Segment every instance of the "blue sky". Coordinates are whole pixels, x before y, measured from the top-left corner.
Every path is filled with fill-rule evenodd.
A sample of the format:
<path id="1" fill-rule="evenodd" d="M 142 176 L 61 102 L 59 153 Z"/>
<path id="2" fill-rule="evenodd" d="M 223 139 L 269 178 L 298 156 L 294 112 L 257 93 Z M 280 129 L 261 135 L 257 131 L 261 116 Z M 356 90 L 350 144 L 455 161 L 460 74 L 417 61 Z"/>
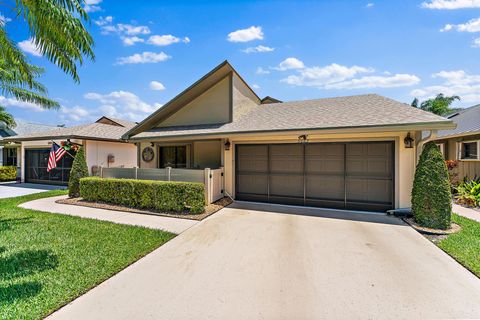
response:
<path id="1" fill-rule="evenodd" d="M 0 101 L 17 119 L 34 122 L 71 125 L 92 121 L 104 114 L 136 121 L 141 120 L 227 58 L 261 97 L 269 95 L 284 101 L 368 93 L 377 93 L 408 103 L 415 97 L 426 98 L 441 92 L 460 95 L 462 99 L 458 106 L 469 106 L 480 102 L 480 0 L 374 1 L 139 1 L 87 0 L 91 22 L 89 29 L 95 41 L 96 62 L 88 62 L 79 69 L 81 81 L 79 85 L 38 54 L 28 40 L 29 36 L 23 22 L 16 20 L 5 8 L 1 13 L 5 18 L 7 31 L 26 53 L 32 63 L 46 67 L 46 73 L 41 80 L 48 87 L 50 96 L 59 100 L 63 107 L 58 111 L 43 111 L 35 105 L 19 102 L 7 97 L 0 97 Z"/>

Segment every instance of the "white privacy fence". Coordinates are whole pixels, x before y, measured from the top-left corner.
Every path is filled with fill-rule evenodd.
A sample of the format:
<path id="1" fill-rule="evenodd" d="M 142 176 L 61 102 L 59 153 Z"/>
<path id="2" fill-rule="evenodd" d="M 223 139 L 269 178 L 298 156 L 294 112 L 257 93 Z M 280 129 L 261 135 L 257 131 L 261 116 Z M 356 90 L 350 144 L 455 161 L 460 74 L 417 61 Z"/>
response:
<path id="1" fill-rule="evenodd" d="M 128 179 L 149 180 L 172 181 L 195 182 L 204 183 L 205 187 L 205 193 L 206 203 L 209 204 L 216 201 L 224 196 L 224 185 L 223 168 L 215 169 L 180 169 L 168 167 L 164 169 L 140 168 L 106 168 L 100 167 L 99 176 L 103 178 L 115 178 Z"/>

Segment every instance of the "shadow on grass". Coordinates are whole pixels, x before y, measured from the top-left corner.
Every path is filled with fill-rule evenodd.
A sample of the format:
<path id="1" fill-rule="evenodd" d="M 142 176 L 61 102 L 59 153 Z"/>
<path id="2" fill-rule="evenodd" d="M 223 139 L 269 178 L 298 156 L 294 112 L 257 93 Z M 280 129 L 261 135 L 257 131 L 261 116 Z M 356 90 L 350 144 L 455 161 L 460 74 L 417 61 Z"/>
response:
<path id="1" fill-rule="evenodd" d="M 12 279 L 12 278 L 24 276 L 51 269 L 55 269 L 58 265 L 58 260 L 56 255 L 46 250 L 26 250 L 14 253 L 6 257 L 0 259 L 0 279 Z"/>
<path id="2" fill-rule="evenodd" d="M 29 217 L 24 217 L 20 218 L 16 218 L 0 219 L 0 232 L 12 229 L 13 226 L 23 224 L 31 223 L 31 218 Z"/>
<path id="3" fill-rule="evenodd" d="M 12 303 L 17 300 L 29 298 L 37 295 L 42 289 L 42 285 L 38 282 L 26 282 L 22 283 L 4 286 L 0 286 L 0 306 L 3 304 L 8 304 Z"/>

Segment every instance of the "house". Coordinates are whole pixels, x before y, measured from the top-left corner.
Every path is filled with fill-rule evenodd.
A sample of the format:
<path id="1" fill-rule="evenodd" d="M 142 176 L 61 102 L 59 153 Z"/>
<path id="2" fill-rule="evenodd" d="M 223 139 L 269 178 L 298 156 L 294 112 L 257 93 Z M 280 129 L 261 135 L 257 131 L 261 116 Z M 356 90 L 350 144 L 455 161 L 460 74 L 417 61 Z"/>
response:
<path id="1" fill-rule="evenodd" d="M 480 176 L 480 105 L 478 105 L 458 111 L 446 117 L 456 123 L 457 127 L 453 130 L 443 130 L 439 131 L 435 139 L 445 157 L 446 160 L 454 160 L 458 162 L 455 170 L 460 180 L 466 177 L 472 179 Z"/>
<path id="2" fill-rule="evenodd" d="M 75 151 L 71 150 L 57 163 L 57 167 L 49 173 L 47 167 L 50 149 L 53 142 L 58 144 L 73 143 L 83 145 L 87 164 L 90 174 L 96 174 L 99 167 L 133 167 L 137 165 L 137 155 L 135 145 L 122 140 L 122 135 L 134 127 L 136 123 L 104 116 L 92 123 L 65 128 L 57 128 L 52 130 L 25 134 L 4 138 L 4 141 L 20 144 L 19 155 L 20 176 L 22 182 L 53 184 L 67 184 Z"/>
<path id="3" fill-rule="evenodd" d="M 286 102 L 270 97 L 261 99 L 226 60 L 147 118 L 124 134 L 123 138 L 137 144 L 140 168 L 188 168 L 192 169 L 223 168 L 224 176 L 224 193 L 240 200 L 349 209 L 384 211 L 393 208 L 410 207 L 410 197 L 418 151 L 425 141 L 422 137 L 422 131 L 448 130 L 456 128 L 453 121 L 375 94 Z"/>
<path id="4" fill-rule="evenodd" d="M 0 166 L 15 166 L 19 165 L 17 159 L 20 149 L 20 145 L 13 142 L 7 142 L 3 139 L 10 137 L 20 135 L 24 135 L 39 132 L 49 131 L 54 129 L 59 126 L 32 123 L 21 121 L 17 121 L 17 124 L 15 128 L 8 128 L 4 122 L 0 122 Z"/>

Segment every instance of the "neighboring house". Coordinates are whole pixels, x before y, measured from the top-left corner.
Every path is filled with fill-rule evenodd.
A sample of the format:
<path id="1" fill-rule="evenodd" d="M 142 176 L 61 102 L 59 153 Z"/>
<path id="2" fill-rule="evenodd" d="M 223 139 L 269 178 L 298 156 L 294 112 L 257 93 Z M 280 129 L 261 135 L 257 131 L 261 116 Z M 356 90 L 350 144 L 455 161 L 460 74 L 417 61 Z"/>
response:
<path id="1" fill-rule="evenodd" d="M 3 140 L 9 137 L 34 133 L 36 133 L 53 130 L 59 126 L 31 123 L 21 121 L 17 121 L 17 124 L 15 128 L 7 128 L 4 122 L 0 122 L 0 165 L 11 166 L 15 166 L 19 165 L 17 160 L 20 149 L 20 145 L 13 142 L 7 142 Z"/>
<path id="2" fill-rule="evenodd" d="M 458 166 L 457 170 L 459 180 L 465 177 L 474 178 L 475 176 L 480 177 L 480 105 L 476 105 L 456 112 L 447 117 L 449 119 L 455 122 L 458 126 L 453 130 L 444 130 L 438 131 L 437 137 L 435 138 L 446 160 L 458 160 Z"/>
<path id="3" fill-rule="evenodd" d="M 374 94 L 300 101 L 284 102 L 268 97 L 261 100 L 229 63 L 225 61 L 126 133 L 122 137 L 137 144 L 141 168 L 224 168 L 224 189 L 227 194 L 239 200 L 352 209 L 384 211 L 393 208 L 410 207 L 410 198 L 417 156 L 416 150 L 422 150 L 422 130 L 451 130 L 456 127 L 452 121 L 396 101 Z"/>
<path id="4" fill-rule="evenodd" d="M 135 145 L 121 140 L 122 135 L 134 127 L 136 123 L 103 116 L 93 123 L 65 128 L 58 128 L 48 131 L 26 134 L 3 139 L 8 142 L 21 143 L 18 161 L 21 168 L 20 172 L 21 180 L 25 182 L 53 184 L 67 184 L 73 160 L 74 152 L 70 152 L 72 156 L 66 154 L 57 164 L 57 168 L 48 173 L 47 168 L 49 153 L 53 140 L 58 144 L 67 141 L 83 145 L 90 174 L 95 174 L 100 166 L 107 167 L 133 167 L 137 165 L 137 153 Z"/>

